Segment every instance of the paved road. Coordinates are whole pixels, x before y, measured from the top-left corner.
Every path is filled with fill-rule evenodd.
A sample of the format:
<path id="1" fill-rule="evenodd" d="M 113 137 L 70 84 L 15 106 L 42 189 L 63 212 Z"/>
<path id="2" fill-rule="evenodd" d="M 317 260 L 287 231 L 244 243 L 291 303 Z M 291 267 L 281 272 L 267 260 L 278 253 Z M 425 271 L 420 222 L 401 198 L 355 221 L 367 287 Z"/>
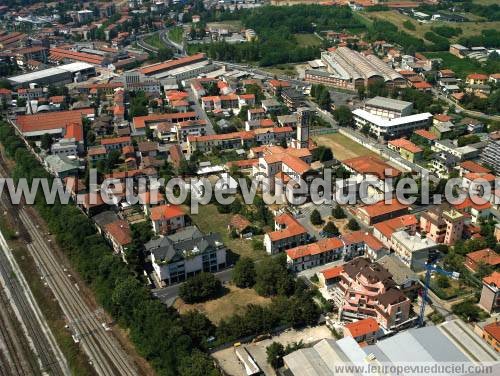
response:
<path id="1" fill-rule="evenodd" d="M 185 91 L 188 93 L 190 102 L 192 102 L 193 103 L 192 108 L 196 113 L 198 118 L 206 121 L 207 122 L 206 133 L 207 135 L 214 134 L 215 134 L 215 131 L 212 123 L 206 112 L 202 109 L 191 88 L 186 86 Z"/>

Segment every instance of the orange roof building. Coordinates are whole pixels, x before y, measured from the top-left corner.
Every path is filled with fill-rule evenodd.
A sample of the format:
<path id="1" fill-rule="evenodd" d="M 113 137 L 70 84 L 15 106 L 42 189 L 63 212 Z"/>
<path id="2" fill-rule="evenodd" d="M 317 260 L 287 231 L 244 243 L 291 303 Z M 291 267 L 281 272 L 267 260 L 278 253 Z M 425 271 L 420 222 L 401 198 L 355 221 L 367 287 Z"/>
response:
<path id="1" fill-rule="evenodd" d="M 30 115 L 21 115 L 16 118 L 16 123 L 19 130 L 23 133 L 24 137 L 38 137 L 46 133 L 57 135 L 58 134 L 62 135 L 63 132 L 69 124 L 83 125 L 82 120 L 83 116 L 90 116 L 94 114 L 94 109 L 80 109 L 78 110 L 62 111 L 42 113 Z"/>
<path id="2" fill-rule="evenodd" d="M 344 336 L 349 336 L 354 338 L 358 343 L 364 342 L 371 343 L 375 342 L 377 333 L 380 329 L 379 325 L 374 318 L 370 317 L 346 324 L 344 327 Z"/>
<path id="3" fill-rule="evenodd" d="M 309 244 L 297 246 L 286 251 L 287 257 L 287 262 L 290 268 L 297 272 L 325 263 L 340 259 L 343 252 L 344 243 L 338 238 L 328 238 L 326 239 L 322 239 L 317 242 Z"/>
<path id="4" fill-rule="evenodd" d="M 483 285 L 480 298 L 479 305 L 485 309 L 488 313 L 500 311 L 500 272 L 495 271 L 491 274 L 483 278 Z"/>
<path id="5" fill-rule="evenodd" d="M 365 156 L 361 156 L 342 161 L 342 164 L 349 170 L 355 173 L 363 175 L 372 175 L 382 180 L 386 179 L 388 177 L 396 177 L 400 175 L 401 171 L 386 163 L 380 159 L 375 157 Z"/>
<path id="6" fill-rule="evenodd" d="M 132 243 L 132 234 L 128 222 L 125 220 L 118 220 L 104 226 L 105 235 L 111 242 L 116 253 L 123 253 L 126 246 Z"/>
<path id="7" fill-rule="evenodd" d="M 464 264 L 467 268 L 473 272 L 479 271 L 480 266 L 484 264 L 485 265 L 493 266 L 494 267 L 500 264 L 500 255 L 490 248 L 484 249 L 469 253 L 466 256 L 466 260 Z"/>
<path id="8" fill-rule="evenodd" d="M 150 218 L 152 222 L 154 232 L 157 234 L 167 234 L 172 233 L 186 226 L 185 219 L 185 213 L 181 207 L 177 205 L 172 205 L 168 204 L 152 207 L 150 210 Z"/>
<path id="9" fill-rule="evenodd" d="M 266 233 L 264 237 L 264 244 L 268 254 L 274 254 L 285 251 L 288 249 L 293 248 L 306 243 L 308 237 L 306 229 L 289 213 L 285 213 L 275 217 L 275 231 Z"/>
<path id="10" fill-rule="evenodd" d="M 377 223 L 408 214 L 409 206 L 399 202 L 397 198 L 393 198 L 391 203 L 386 203 L 384 200 L 374 204 L 362 206 L 357 209 L 357 211 L 360 220 L 364 223 L 368 225 L 373 225 Z"/>
<path id="11" fill-rule="evenodd" d="M 147 66 L 139 69 L 139 72 L 148 76 L 167 72 L 168 71 L 179 68 L 196 63 L 201 62 L 206 60 L 206 55 L 202 53 L 198 53 L 198 54 L 164 62 Z"/>

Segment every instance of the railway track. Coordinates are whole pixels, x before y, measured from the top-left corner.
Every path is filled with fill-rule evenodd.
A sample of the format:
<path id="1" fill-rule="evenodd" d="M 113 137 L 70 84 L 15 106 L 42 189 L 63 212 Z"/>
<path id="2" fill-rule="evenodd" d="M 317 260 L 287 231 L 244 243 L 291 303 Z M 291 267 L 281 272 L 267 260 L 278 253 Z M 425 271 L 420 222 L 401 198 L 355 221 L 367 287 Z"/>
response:
<path id="1" fill-rule="evenodd" d="M 74 339 L 78 341 L 83 347 L 98 374 L 103 376 L 114 375 L 134 376 L 138 374 L 134 367 L 130 363 L 125 353 L 116 339 L 111 336 L 104 327 L 103 322 L 98 320 L 99 314 L 92 310 L 83 299 L 80 294 L 77 285 L 73 282 L 60 261 L 55 256 L 47 241 L 31 218 L 26 209 L 20 209 L 19 217 L 33 242 L 27 245 L 29 250 L 43 275 L 53 292 L 67 318 L 70 327 L 73 331 Z"/>
<path id="2" fill-rule="evenodd" d="M 39 368 L 35 360 L 34 354 L 29 353 L 29 347 L 24 343 L 17 327 L 18 323 L 12 312 L 8 308 L 10 304 L 7 297 L 1 289 L 0 292 L 0 354 L 3 347 L 3 354 L 4 362 L 0 361 L 0 374 L 13 376 L 36 375 L 40 374 Z"/>
<path id="3" fill-rule="evenodd" d="M 32 347 L 38 358 L 39 362 L 39 367 L 42 371 L 51 375 L 60 376 L 68 375 L 63 365 L 60 364 L 59 360 L 51 350 L 51 347 L 35 313 L 26 296 L 23 288 L 10 266 L 10 262 L 3 250 L 0 254 L 0 274 L 2 275 L 5 286 L 11 295 L 10 299 L 16 307 L 21 315 L 23 324 L 27 335 Z M 5 248 L 4 244 L 1 246 Z"/>

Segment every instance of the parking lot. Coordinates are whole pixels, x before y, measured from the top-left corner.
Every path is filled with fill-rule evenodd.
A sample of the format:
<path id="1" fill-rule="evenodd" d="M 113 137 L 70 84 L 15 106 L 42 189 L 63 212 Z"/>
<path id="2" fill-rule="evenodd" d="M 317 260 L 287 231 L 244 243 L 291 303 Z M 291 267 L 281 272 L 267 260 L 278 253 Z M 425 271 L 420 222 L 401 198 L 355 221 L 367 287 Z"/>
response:
<path id="1" fill-rule="evenodd" d="M 245 347 L 252 356 L 254 360 L 263 371 L 266 376 L 275 376 L 276 374 L 272 368 L 267 362 L 266 347 L 275 341 L 281 343 L 285 346 L 294 342 L 302 342 L 306 344 L 313 343 L 325 338 L 333 338 L 332 334 L 326 326 L 322 326 L 310 327 L 299 330 L 291 329 L 287 330 L 276 336 L 259 342 L 248 344 L 244 344 L 240 345 Z M 233 346 L 216 352 L 212 355 L 227 374 L 233 376 L 246 376 L 244 369 L 235 354 Z"/>

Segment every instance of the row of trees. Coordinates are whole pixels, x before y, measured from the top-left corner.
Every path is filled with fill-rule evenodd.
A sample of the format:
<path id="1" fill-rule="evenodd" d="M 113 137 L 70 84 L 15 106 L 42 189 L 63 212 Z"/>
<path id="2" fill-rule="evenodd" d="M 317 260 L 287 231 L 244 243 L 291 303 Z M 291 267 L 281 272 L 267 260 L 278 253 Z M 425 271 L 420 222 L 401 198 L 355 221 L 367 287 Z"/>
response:
<path id="1" fill-rule="evenodd" d="M 92 222 L 73 205 L 62 205 L 58 203 L 47 205 L 42 196 L 37 196 L 35 207 L 48 224 L 50 230 L 56 237 L 57 241 L 85 282 L 92 288 L 98 301 L 120 325 L 128 330 L 130 338 L 139 353 L 148 360 L 158 373 L 163 375 L 200 376 L 217 374 L 209 357 L 203 353 L 200 343 L 191 338 L 192 333 L 175 310 L 166 308 L 161 302 L 153 298 L 138 275 L 118 258 L 114 256 L 110 247 L 101 236 L 97 234 Z M 24 177 L 30 182 L 35 178 L 51 178 L 38 162 L 28 151 L 9 125 L 2 121 L 0 125 L 0 139 L 8 156 L 16 161 L 16 165 L 12 172 L 13 179 Z"/>
<path id="2" fill-rule="evenodd" d="M 329 89 L 325 86 L 321 84 L 313 84 L 311 88 L 311 95 L 322 109 L 326 110 L 330 110 L 331 105 L 332 101 Z"/>

